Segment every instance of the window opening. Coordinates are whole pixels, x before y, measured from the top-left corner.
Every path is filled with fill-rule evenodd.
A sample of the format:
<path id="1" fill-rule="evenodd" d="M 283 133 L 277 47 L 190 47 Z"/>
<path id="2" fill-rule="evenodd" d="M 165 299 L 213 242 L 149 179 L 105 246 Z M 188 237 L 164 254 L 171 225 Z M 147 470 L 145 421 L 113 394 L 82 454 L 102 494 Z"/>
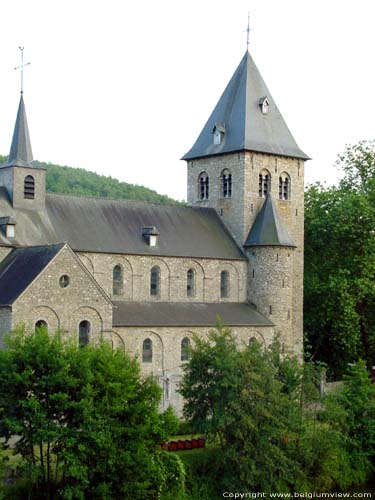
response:
<path id="1" fill-rule="evenodd" d="M 79 327 L 79 347 L 84 347 L 89 344 L 90 326 L 90 322 L 86 320 L 84 320 L 80 322 Z"/>
<path id="2" fill-rule="evenodd" d="M 48 326 L 46 321 L 44 320 L 38 320 L 35 324 L 35 330 L 42 329 L 46 329 L 48 332 Z"/>
<path id="3" fill-rule="evenodd" d="M 227 271 L 222 271 L 221 273 L 220 286 L 220 290 L 221 298 L 228 298 L 229 294 L 229 272 Z"/>
<path id="4" fill-rule="evenodd" d="M 158 266 L 154 266 L 151 270 L 150 281 L 150 295 L 153 296 L 159 296 L 160 294 L 160 269 Z"/>
<path id="5" fill-rule="evenodd" d="M 33 176 L 29 175 L 25 177 L 24 182 L 24 198 L 27 199 L 34 199 L 35 197 L 35 181 Z"/>
<path id="6" fill-rule="evenodd" d="M 195 295 L 195 273 L 194 269 L 189 269 L 187 272 L 187 297 L 194 297 Z"/>
<path id="7" fill-rule="evenodd" d="M 148 338 L 143 341 L 142 354 L 142 362 L 149 363 L 153 362 L 152 361 L 152 340 L 149 338 Z"/>
<path id="8" fill-rule="evenodd" d="M 181 361 L 185 361 L 189 360 L 189 359 L 190 339 L 186 337 L 181 341 Z"/>
<path id="9" fill-rule="evenodd" d="M 113 295 L 120 296 L 118 295 L 123 295 L 123 269 L 121 265 L 116 265 L 113 269 Z"/>
<path id="10" fill-rule="evenodd" d="M 208 176 L 205 172 L 199 175 L 199 199 L 202 200 L 208 200 L 209 196 L 209 178 Z"/>

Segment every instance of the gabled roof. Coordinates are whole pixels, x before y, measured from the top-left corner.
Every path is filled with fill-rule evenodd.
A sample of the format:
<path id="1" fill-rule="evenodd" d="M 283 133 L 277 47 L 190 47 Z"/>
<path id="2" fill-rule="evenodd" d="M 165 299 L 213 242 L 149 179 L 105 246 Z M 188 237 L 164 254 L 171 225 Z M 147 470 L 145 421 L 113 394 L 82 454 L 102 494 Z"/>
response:
<path id="1" fill-rule="evenodd" d="M 156 302 L 114 302 L 115 307 L 113 311 L 113 326 L 140 326 L 144 327 L 167 326 L 176 326 L 193 327 L 206 326 L 211 327 L 215 326 L 218 316 L 222 320 L 223 324 L 229 326 L 273 326 L 272 322 L 257 311 L 254 307 L 247 303 L 193 303 L 171 302 Z"/>
<path id="2" fill-rule="evenodd" d="M 163 256 L 192 257 L 245 260 L 246 258 L 214 209 L 176 205 L 172 206 L 139 201 L 117 200 L 51 194 L 47 194 L 45 209 L 37 211 L 19 208 L 14 211 L 5 189 L 0 186 L 0 215 L 16 217 L 17 222 L 15 239 L 10 240 L 0 231 L 0 244 L 19 246 L 54 244 L 65 240 L 74 251 Z M 143 227 L 156 227 L 159 234 L 157 247 L 150 247 L 142 234 Z"/>
<path id="3" fill-rule="evenodd" d="M 33 161 L 33 157 L 27 121 L 25 106 L 22 93 L 21 95 L 17 115 L 13 136 L 11 147 L 8 159 L 0 168 L 12 166 L 28 167 L 35 168 L 32 163 Z"/>
<path id="4" fill-rule="evenodd" d="M 257 216 L 251 229 L 244 245 L 245 247 L 254 246 L 277 246 L 296 247 L 289 234 L 278 213 L 277 208 L 270 194 L 268 195 L 265 200 L 262 207 Z"/>
<path id="5" fill-rule="evenodd" d="M 65 244 L 61 243 L 56 245 L 40 246 L 14 249 L 0 264 L 0 306 L 7 306 L 12 304 L 26 289 L 59 252 Z"/>
<path id="6" fill-rule="evenodd" d="M 249 52 L 246 52 L 193 147 L 185 155 L 182 159 L 186 160 L 238 151 L 246 150 L 299 158 L 306 160 L 310 159 L 298 146 L 281 115 Z M 212 132 L 216 123 L 224 124 L 225 130 L 220 144 L 214 144 Z M 260 108 L 260 99 L 267 97 L 269 104 L 268 114 L 263 114 Z"/>

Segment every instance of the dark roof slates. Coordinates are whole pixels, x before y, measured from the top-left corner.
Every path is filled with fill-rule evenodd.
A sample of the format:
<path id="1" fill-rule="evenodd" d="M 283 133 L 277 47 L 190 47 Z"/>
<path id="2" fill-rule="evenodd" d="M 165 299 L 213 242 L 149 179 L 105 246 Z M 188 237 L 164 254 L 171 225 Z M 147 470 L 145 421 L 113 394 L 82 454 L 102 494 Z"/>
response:
<path id="1" fill-rule="evenodd" d="M 260 211 L 258 213 L 244 245 L 245 247 L 256 246 L 277 246 L 296 247 L 288 232 L 285 225 L 280 217 L 276 206 L 271 195 L 268 195 L 265 200 Z"/>
<path id="2" fill-rule="evenodd" d="M 181 159 L 187 160 L 244 150 L 266 153 L 298 158 L 305 160 L 310 159 L 298 146 L 286 124 L 249 52 L 246 52 L 194 145 Z M 219 144 L 214 144 L 213 137 L 213 131 L 216 123 L 222 124 L 225 131 Z M 260 99 L 266 96 L 269 104 L 268 114 L 263 114 L 260 108 Z"/>
<path id="3" fill-rule="evenodd" d="M 54 245 L 29 247 L 27 248 L 17 248 L 7 255 L 0 265 L 0 306 L 7 306 L 12 304 L 26 289 L 59 252 L 65 244 L 61 243 Z"/>
<path id="4" fill-rule="evenodd" d="M 247 303 L 210 303 L 160 302 L 157 301 L 153 302 L 114 302 L 115 307 L 113 313 L 113 327 L 135 326 L 144 327 L 170 326 L 193 327 L 206 326 L 211 327 L 215 326 L 218 317 L 220 317 L 224 325 L 233 326 L 273 326 L 273 323 L 261 314 L 251 305 Z"/>

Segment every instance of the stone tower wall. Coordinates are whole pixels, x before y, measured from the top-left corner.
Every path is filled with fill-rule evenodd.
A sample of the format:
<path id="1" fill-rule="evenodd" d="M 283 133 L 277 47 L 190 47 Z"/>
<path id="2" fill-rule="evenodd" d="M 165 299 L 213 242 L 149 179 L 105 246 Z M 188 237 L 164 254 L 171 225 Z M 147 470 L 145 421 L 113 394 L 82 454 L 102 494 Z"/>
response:
<path id="1" fill-rule="evenodd" d="M 17 208 L 37 210 L 42 210 L 45 206 L 45 177 L 46 173 L 44 169 L 40 169 L 27 167 L 17 167 L 8 167 L 0 169 L 0 185 L 5 187 L 12 201 L 13 208 Z M 24 178 L 30 174 L 34 179 L 35 183 L 35 199 L 25 199 L 24 194 Z"/>
<path id="2" fill-rule="evenodd" d="M 294 352 L 299 356 L 302 348 L 303 324 L 303 256 L 304 234 L 304 161 L 292 158 L 246 151 L 192 160 L 188 162 L 188 204 L 196 206 L 214 207 L 241 248 L 264 201 L 259 195 L 259 174 L 263 169 L 269 173 L 271 180 L 270 192 L 278 210 L 281 219 L 285 225 L 296 246 L 292 254 L 291 282 L 292 296 L 291 333 L 286 333 L 287 337 L 291 336 L 295 339 L 294 346 Z M 220 185 L 220 174 L 224 168 L 229 169 L 232 175 L 232 197 L 225 199 L 221 198 Z M 199 200 L 198 193 L 198 177 L 201 172 L 205 172 L 209 175 L 210 187 L 209 200 Z M 291 195 L 289 200 L 279 200 L 279 176 L 283 173 L 288 173 L 291 183 Z M 262 302 L 262 298 L 257 299 L 257 291 L 253 287 L 251 301 L 257 305 Z M 272 276 L 272 268 L 268 269 Z"/>

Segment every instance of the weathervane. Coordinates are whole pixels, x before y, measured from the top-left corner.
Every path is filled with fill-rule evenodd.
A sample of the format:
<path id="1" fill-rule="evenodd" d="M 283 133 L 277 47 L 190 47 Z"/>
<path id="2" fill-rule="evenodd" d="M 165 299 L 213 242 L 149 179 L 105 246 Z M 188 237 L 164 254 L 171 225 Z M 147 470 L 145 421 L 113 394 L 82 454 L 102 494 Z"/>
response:
<path id="1" fill-rule="evenodd" d="M 20 69 L 21 73 L 21 96 L 23 93 L 23 75 L 24 67 L 30 65 L 30 63 L 24 63 L 23 56 L 24 47 L 18 46 L 20 47 L 18 47 L 21 52 L 21 64 L 13 69 L 17 70 Z"/>
<path id="2" fill-rule="evenodd" d="M 249 48 L 249 42 L 250 26 L 250 14 L 248 11 L 248 23 L 246 31 L 247 33 L 247 39 L 246 43 L 247 47 L 247 51 Z"/>

